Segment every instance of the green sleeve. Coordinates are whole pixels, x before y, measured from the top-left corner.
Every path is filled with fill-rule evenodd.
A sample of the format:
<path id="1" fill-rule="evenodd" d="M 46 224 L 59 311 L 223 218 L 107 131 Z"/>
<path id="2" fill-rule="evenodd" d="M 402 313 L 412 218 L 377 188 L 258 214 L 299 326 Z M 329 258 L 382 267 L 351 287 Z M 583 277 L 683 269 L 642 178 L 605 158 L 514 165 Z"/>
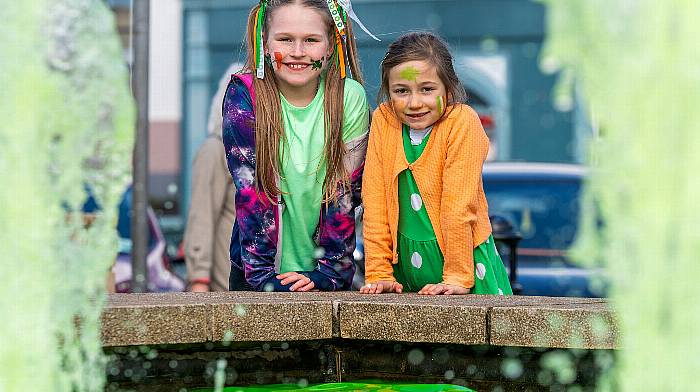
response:
<path id="1" fill-rule="evenodd" d="M 343 130 L 343 141 L 347 142 L 368 133 L 369 121 L 369 112 L 366 94 L 364 88 L 357 81 L 350 79 L 346 79 L 344 93 L 344 107 Z"/>

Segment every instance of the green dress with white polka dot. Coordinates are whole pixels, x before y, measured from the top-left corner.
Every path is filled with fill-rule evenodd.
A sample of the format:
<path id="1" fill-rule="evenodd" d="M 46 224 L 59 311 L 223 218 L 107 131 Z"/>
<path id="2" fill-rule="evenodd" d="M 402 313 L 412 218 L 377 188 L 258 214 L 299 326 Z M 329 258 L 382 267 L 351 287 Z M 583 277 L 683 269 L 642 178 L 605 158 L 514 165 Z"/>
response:
<path id="1" fill-rule="evenodd" d="M 397 244 L 398 248 L 398 262 L 394 267 L 394 278 L 403 285 L 406 292 L 417 292 L 427 284 L 441 283 L 442 279 L 444 260 L 431 223 L 412 172 L 407 169 L 400 173 L 398 181 L 399 215 Z M 476 294 L 496 294 L 507 295 L 512 293 L 505 268 L 496 250 L 493 239 L 491 235 L 487 240 L 474 249 L 475 285 L 470 292 Z M 409 163 L 413 163 L 420 157 L 432 133 L 425 135 L 420 143 L 415 145 L 411 143 L 410 129 L 404 125 L 403 130 L 404 152 Z"/>

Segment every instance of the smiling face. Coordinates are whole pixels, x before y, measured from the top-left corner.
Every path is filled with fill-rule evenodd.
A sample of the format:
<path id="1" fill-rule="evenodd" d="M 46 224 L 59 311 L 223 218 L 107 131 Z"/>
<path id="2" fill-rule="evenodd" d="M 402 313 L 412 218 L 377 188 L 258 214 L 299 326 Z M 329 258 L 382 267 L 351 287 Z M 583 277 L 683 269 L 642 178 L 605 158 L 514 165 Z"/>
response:
<path id="1" fill-rule="evenodd" d="M 308 90 L 315 91 L 318 79 L 332 53 L 332 47 L 329 40 L 329 32 L 326 18 L 317 10 L 295 3 L 280 7 L 274 10 L 270 17 L 266 40 L 266 52 L 270 57 L 280 90 L 286 95 Z"/>
<path id="2" fill-rule="evenodd" d="M 425 129 L 436 123 L 441 117 L 445 109 L 445 104 L 447 96 L 446 87 L 439 77 L 435 66 L 429 62 L 420 60 L 405 62 L 393 67 L 389 72 L 388 82 L 389 86 L 389 96 L 395 112 L 401 122 L 417 130 Z"/>

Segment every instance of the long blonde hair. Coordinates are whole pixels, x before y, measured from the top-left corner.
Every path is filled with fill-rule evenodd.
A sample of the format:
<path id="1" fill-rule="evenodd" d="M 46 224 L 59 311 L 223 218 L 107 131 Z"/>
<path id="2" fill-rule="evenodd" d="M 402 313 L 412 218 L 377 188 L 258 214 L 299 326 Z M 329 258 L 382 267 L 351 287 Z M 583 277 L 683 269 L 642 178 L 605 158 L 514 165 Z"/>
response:
<path id="1" fill-rule="evenodd" d="M 281 191 L 277 183 L 280 173 L 280 141 L 286 141 L 283 127 L 280 94 L 272 67 L 265 63 L 265 79 L 253 78 L 256 97 L 255 115 L 256 155 L 256 187 L 272 200 L 276 200 Z M 330 60 L 326 71 L 324 103 L 324 151 L 323 156 L 327 169 L 323 185 L 323 201 L 335 201 L 337 196 L 335 186 L 339 181 L 345 188 L 349 187 L 349 175 L 344 165 L 346 150 L 342 137 L 342 126 L 344 111 L 344 81 L 340 76 L 340 69 L 336 61 Z M 271 15 L 279 8 L 291 4 L 300 4 L 323 15 L 330 45 L 335 46 L 335 26 L 325 0 L 268 0 L 263 33 L 268 30 Z M 256 14 L 261 5 L 255 5 L 249 14 L 246 33 L 247 55 L 244 72 L 255 72 L 255 54 L 254 50 L 256 37 L 255 30 Z M 353 77 L 358 83 L 363 83 L 358 61 L 355 39 L 349 19 L 346 23 L 346 44 L 347 62 Z"/>

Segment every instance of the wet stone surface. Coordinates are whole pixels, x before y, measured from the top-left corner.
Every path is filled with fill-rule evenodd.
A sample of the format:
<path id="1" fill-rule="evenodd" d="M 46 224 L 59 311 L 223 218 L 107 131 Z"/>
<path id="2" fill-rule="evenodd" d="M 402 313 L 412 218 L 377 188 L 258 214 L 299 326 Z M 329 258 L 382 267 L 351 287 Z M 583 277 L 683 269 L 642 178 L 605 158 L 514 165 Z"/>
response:
<path id="1" fill-rule="evenodd" d="M 361 295 L 355 292 L 331 293 L 279 293 L 230 292 L 220 293 L 111 294 L 102 317 L 103 346 L 125 346 L 145 344 L 170 344 L 220 342 L 290 341 L 340 339 L 451 344 L 598 349 L 612 349 L 617 347 L 617 331 L 612 310 L 604 299 L 476 295 L 460 296 L 421 296 L 414 294 Z"/>

